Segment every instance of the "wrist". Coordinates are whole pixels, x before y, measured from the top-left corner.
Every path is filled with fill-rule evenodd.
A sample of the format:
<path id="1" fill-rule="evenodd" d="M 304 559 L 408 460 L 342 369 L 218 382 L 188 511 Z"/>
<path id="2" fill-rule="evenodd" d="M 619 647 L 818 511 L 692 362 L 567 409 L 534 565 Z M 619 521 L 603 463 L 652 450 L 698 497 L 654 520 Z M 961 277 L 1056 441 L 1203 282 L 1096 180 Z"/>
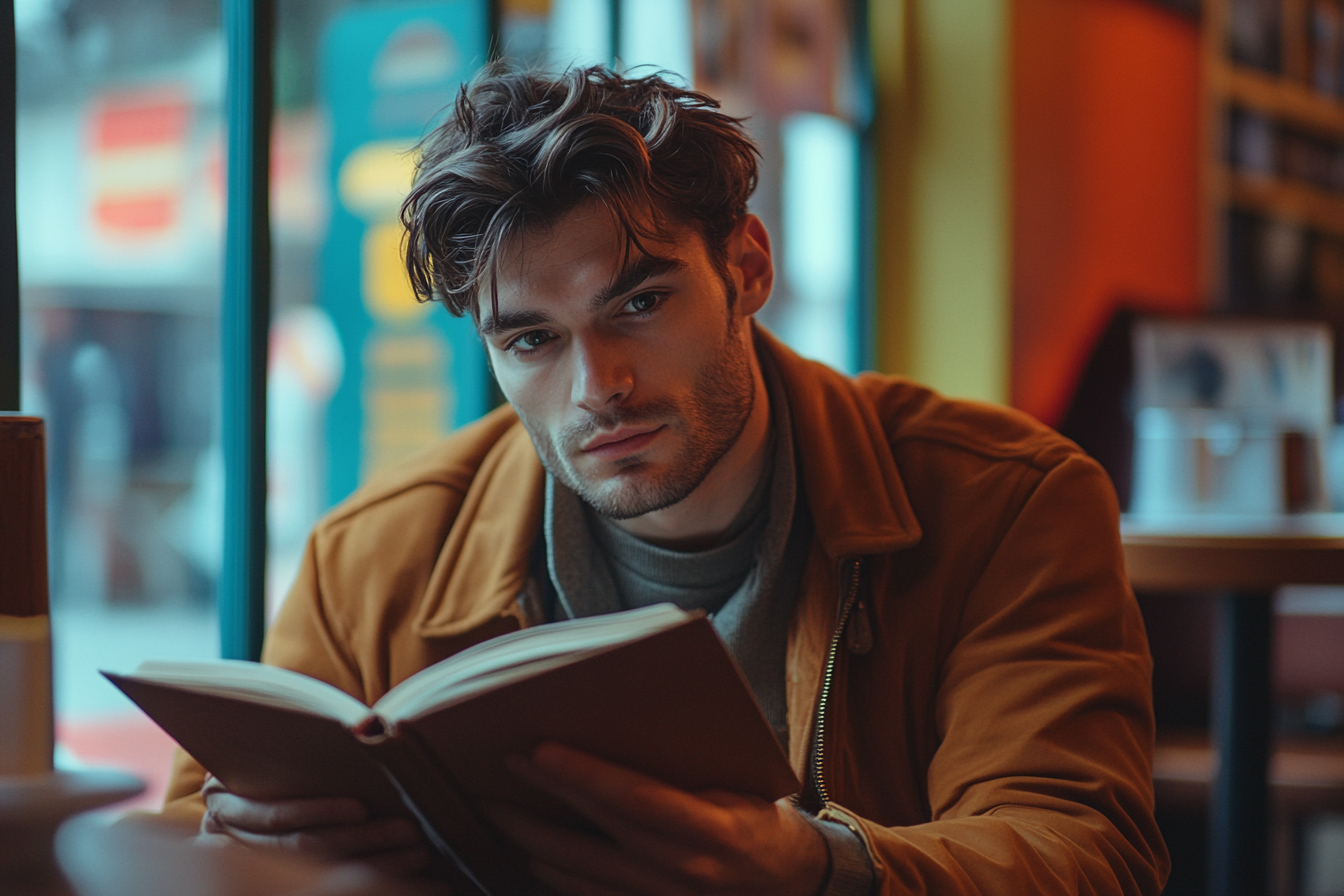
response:
<path id="1" fill-rule="evenodd" d="M 823 840 L 828 854 L 827 872 L 821 889 L 817 892 L 816 896 L 868 896 L 873 890 L 875 873 L 872 860 L 866 842 L 853 826 L 838 820 L 827 820 L 804 814 L 805 818 Z"/>
<path id="2" fill-rule="evenodd" d="M 796 833 L 792 839 L 793 845 L 790 850 L 793 858 L 788 891 L 792 896 L 822 896 L 826 891 L 831 869 L 831 851 L 825 838 L 808 815 L 790 803 L 785 810 L 792 816 L 790 823 Z"/>

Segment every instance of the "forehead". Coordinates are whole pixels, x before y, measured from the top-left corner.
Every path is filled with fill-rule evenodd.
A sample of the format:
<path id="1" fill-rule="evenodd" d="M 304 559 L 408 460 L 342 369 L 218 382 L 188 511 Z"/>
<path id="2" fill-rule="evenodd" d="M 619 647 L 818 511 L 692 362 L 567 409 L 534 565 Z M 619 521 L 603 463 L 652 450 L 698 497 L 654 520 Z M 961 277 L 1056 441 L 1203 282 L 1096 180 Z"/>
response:
<path id="1" fill-rule="evenodd" d="M 632 222 L 635 234 L 630 233 L 614 213 L 596 201 L 581 204 L 550 224 L 530 228 L 505 241 L 498 256 L 494 279 L 481 292 L 481 315 L 490 317 L 490 303 L 497 297 L 500 308 L 578 297 L 589 298 L 616 283 L 622 275 L 647 257 L 674 260 L 687 267 L 708 256 L 699 230 L 691 226 L 674 224 L 655 225 L 647 213 L 638 214 Z"/>

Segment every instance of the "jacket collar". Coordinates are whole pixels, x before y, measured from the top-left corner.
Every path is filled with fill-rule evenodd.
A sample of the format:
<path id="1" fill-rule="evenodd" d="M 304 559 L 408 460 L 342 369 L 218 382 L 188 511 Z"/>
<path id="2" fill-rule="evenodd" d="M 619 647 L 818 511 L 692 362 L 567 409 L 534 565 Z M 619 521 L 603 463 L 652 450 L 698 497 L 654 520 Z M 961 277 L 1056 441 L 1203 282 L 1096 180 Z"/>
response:
<path id="1" fill-rule="evenodd" d="M 453 637 L 470 631 L 504 612 L 517 598 L 525 585 L 532 546 L 540 527 L 545 473 L 526 431 L 510 410 L 501 410 L 513 419 L 472 477 L 447 538 L 434 565 L 423 602 L 412 626 L 420 637 Z"/>
<path id="2" fill-rule="evenodd" d="M 816 539 L 830 558 L 886 553 L 909 547 L 920 541 L 921 532 L 894 461 L 887 434 L 870 400 L 851 379 L 820 363 L 803 359 L 758 325 L 755 329 L 757 353 L 778 371 L 788 401 L 803 492 L 812 515 Z M 526 432 L 515 418 L 485 457 L 467 489 L 449 535 L 435 564 L 413 627 L 421 637 L 450 637 L 464 634 L 506 611 L 524 588 L 532 547 L 540 530 L 544 490 L 544 471 Z"/>
<path id="3" fill-rule="evenodd" d="M 891 452 L 889 438 L 869 398 L 856 385 L 854 380 L 820 363 L 799 356 L 758 325 L 755 342 L 763 363 L 773 363 L 780 375 L 789 404 L 798 465 L 817 540 L 830 558 L 885 553 L 910 547 L 918 542 L 922 534 Z"/>

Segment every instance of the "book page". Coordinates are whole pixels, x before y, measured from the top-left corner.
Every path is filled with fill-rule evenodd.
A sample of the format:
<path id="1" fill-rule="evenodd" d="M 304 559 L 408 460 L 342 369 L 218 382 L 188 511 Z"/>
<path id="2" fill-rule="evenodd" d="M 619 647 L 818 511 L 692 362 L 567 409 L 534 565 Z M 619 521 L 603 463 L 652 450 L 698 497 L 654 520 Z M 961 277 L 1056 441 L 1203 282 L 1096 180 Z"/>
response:
<path id="1" fill-rule="evenodd" d="M 289 709 L 332 718 L 352 728 L 369 715 L 369 709 L 357 699 L 329 684 L 294 671 L 253 662 L 234 660 L 199 661 L 146 661 L 141 663 L 131 677 L 173 686 L 190 691 L 224 697 L 233 697 L 276 708 Z"/>
<path id="2" fill-rule="evenodd" d="M 414 675 L 397 685 L 374 705 L 374 711 L 387 720 L 413 718 L 435 708 L 553 669 L 588 655 L 685 623 L 696 616 L 670 604 L 660 604 L 628 611 L 564 621 L 523 629 L 477 644 Z"/>

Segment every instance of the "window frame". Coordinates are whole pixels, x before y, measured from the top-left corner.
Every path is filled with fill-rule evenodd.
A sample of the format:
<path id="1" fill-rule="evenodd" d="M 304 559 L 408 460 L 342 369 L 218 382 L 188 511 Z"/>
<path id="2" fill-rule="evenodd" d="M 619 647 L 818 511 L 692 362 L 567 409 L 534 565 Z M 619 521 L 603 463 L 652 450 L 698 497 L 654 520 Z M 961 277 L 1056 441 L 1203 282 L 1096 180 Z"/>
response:
<path id="1" fill-rule="evenodd" d="M 6 51 L 0 54 L 0 412 L 21 410 L 21 385 L 18 252 L 16 192 L 16 123 L 17 101 L 16 93 L 17 51 L 13 0 L 7 0 L 0 8 L 0 46 Z"/>
<path id="2" fill-rule="evenodd" d="M 221 345 L 221 443 L 224 467 L 223 554 L 217 590 L 221 656 L 230 659 L 259 660 L 265 628 L 265 581 L 267 536 L 266 391 L 272 268 L 269 210 L 270 143 L 273 103 L 274 0 L 222 0 L 221 8 L 228 60 L 225 107 L 227 151 L 224 266 L 220 315 Z"/>

